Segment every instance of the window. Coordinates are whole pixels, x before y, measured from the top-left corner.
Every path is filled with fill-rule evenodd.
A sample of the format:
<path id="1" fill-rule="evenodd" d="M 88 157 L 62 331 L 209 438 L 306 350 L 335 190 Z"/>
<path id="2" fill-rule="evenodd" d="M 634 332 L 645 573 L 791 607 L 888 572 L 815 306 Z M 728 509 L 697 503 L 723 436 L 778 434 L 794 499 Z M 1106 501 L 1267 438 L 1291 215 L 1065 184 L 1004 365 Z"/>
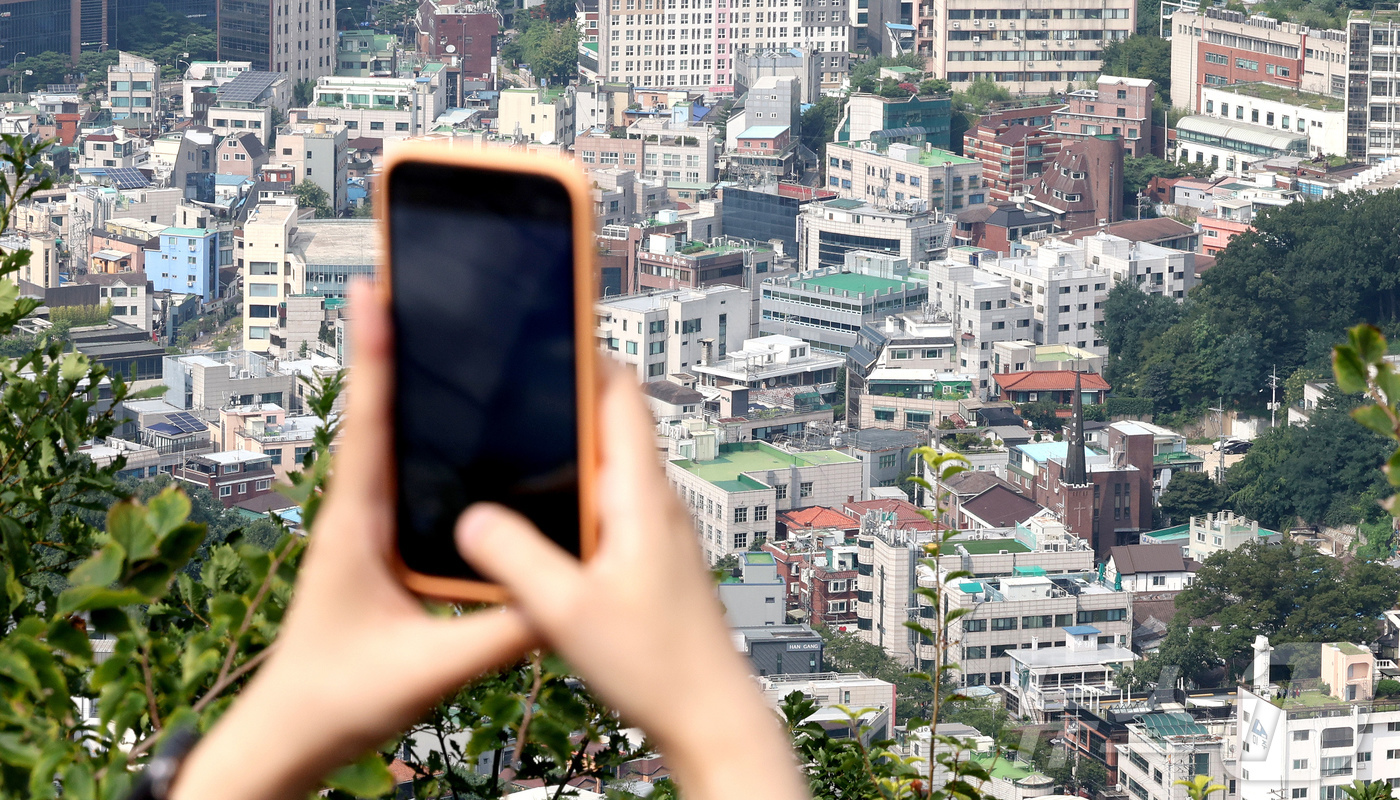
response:
<path id="1" fill-rule="evenodd" d="M 896 411 L 892 408 L 882 408 L 876 407 L 873 411 L 875 421 L 894 421 Z"/>
<path id="2" fill-rule="evenodd" d="M 1152 586 L 1166 586 L 1166 576 L 1162 575 L 1152 575 L 1151 582 Z"/>
<path id="3" fill-rule="evenodd" d="M 1299 800 L 1307 797 L 1308 793 L 1307 788 L 1293 788 L 1291 791 L 1291 797 L 1295 800 Z M 1297 762 L 1295 761 L 1295 766 Z"/>
<path id="4" fill-rule="evenodd" d="M 748 511 L 747 507 L 737 507 L 733 509 L 733 521 L 736 523 L 743 523 L 748 521 Z"/>
<path id="5" fill-rule="evenodd" d="M 880 455 L 879 462 L 879 469 L 889 469 L 896 466 L 897 458 L 897 454 Z"/>
<path id="6" fill-rule="evenodd" d="M 990 658 L 999 658 L 1006 657 L 1009 653 L 1019 648 L 1016 644 L 1005 644 L 1001 645 L 992 645 L 990 649 Z"/>
<path id="7" fill-rule="evenodd" d="M 1297 770 L 1306 770 L 1308 767 L 1308 759 L 1293 759 L 1292 764 L 1292 769 Z"/>
<path id="8" fill-rule="evenodd" d="M 734 534 L 733 539 L 733 549 L 745 549 L 748 545 L 748 533 L 744 532 Z"/>
<path id="9" fill-rule="evenodd" d="M 983 632 L 987 630 L 987 619 L 977 619 L 963 618 L 963 631 L 968 633 L 977 632 Z"/>
<path id="10" fill-rule="evenodd" d="M 1116 609 L 1104 609 L 1088 611 L 1079 611 L 1077 615 L 1077 624 L 1081 625 L 1105 622 L 1120 621 L 1127 619 L 1127 613 L 1125 607 Z"/>
<path id="11" fill-rule="evenodd" d="M 625 343 L 625 350 L 628 355 L 638 355 L 638 343 L 634 341 L 629 341 Z"/>
<path id="12" fill-rule="evenodd" d="M 828 613 L 843 613 L 847 612 L 848 600 L 838 600 L 836 601 L 828 601 Z"/>
<path id="13" fill-rule="evenodd" d="M 768 517 L 768 506 L 764 505 L 754 506 L 753 521 L 758 522 L 767 521 Z"/>
<path id="14" fill-rule="evenodd" d="M 1021 619 L 1021 627 L 1025 629 L 1046 628 L 1053 627 L 1053 615 L 1038 615 L 1034 616 L 1023 616 Z"/>
<path id="15" fill-rule="evenodd" d="M 985 659 L 987 654 L 987 648 L 984 646 L 963 647 L 963 660 L 976 660 Z"/>
<path id="16" fill-rule="evenodd" d="M 833 580 L 828 582 L 828 591 L 831 593 L 842 593 L 848 591 L 849 580 Z"/>
<path id="17" fill-rule="evenodd" d="M 775 497 L 779 500 L 786 499 L 788 495 L 788 488 L 787 484 L 777 484 L 775 487 Z"/>
<path id="18" fill-rule="evenodd" d="M 219 497 L 227 497 L 231 496 L 232 492 L 232 486 L 226 486 L 221 486 L 219 490 Z"/>
<path id="19" fill-rule="evenodd" d="M 651 355 L 664 354 L 666 341 L 664 339 L 648 343 L 648 354 Z"/>
<path id="20" fill-rule="evenodd" d="M 809 481 L 800 482 L 800 497 L 810 497 L 813 491 L 813 482 Z"/>
<path id="21" fill-rule="evenodd" d="M 1016 617 L 1005 617 L 1001 618 L 992 618 L 992 630 L 997 631 L 1016 630 L 1018 621 Z"/>

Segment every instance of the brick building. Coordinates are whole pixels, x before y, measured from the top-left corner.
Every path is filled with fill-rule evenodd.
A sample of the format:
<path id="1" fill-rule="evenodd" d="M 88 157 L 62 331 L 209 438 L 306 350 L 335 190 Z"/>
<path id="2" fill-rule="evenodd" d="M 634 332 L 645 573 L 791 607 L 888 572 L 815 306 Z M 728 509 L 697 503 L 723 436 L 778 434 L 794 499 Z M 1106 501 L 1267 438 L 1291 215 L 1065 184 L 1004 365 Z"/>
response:
<path id="1" fill-rule="evenodd" d="M 1059 152 L 1061 145 L 1060 138 L 1053 133 L 1027 124 L 998 125 L 982 123 L 968 131 L 964 139 L 964 155 L 982 162 L 982 183 L 991 202 L 1010 200 L 1013 194 L 1019 193 L 1020 185 L 1040 175 Z"/>
<path id="2" fill-rule="evenodd" d="M 1152 104 L 1157 85 L 1151 80 L 1135 78 L 1100 76 L 1097 80 L 1096 89 L 1075 91 L 1068 96 L 1068 104 L 1051 115 L 1054 133 L 1066 141 L 1082 140 L 1107 135 L 1119 137 L 1128 156 L 1139 157 L 1151 154 L 1163 155 L 1164 149 L 1160 143 L 1153 143 Z"/>

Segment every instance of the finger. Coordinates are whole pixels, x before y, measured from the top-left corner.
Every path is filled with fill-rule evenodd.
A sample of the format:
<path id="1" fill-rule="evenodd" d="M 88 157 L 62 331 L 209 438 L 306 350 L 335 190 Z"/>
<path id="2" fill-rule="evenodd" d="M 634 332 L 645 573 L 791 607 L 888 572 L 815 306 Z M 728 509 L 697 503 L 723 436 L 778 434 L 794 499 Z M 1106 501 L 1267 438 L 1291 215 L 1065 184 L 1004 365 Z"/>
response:
<path id="1" fill-rule="evenodd" d="M 539 635 L 522 612 L 514 607 L 496 607 L 453 618 L 426 617 L 404 627 L 397 649 L 403 657 L 394 659 L 409 672 L 396 674 L 394 680 L 402 685 L 415 687 L 415 701 L 432 702 L 488 671 L 517 661 L 528 651 L 539 646 Z"/>
<path id="2" fill-rule="evenodd" d="M 505 587 L 512 600 L 543 633 L 551 637 L 564 622 L 566 613 L 575 608 L 575 601 L 581 590 L 583 578 L 581 562 L 547 538 L 523 516 L 502 506 L 488 503 L 478 503 L 467 510 L 459 520 L 456 531 L 457 548 L 465 560 L 486 576 Z"/>
<path id="3" fill-rule="evenodd" d="M 384 467 L 390 462 L 391 440 L 391 416 L 390 412 L 392 379 L 391 348 L 391 327 L 385 296 L 368 281 L 351 286 L 351 319 L 353 355 L 342 453 L 336 458 L 332 485 L 338 494 L 372 502 L 388 502 L 389 482 L 384 480 Z"/>
<path id="4" fill-rule="evenodd" d="M 656 445 L 653 418 L 632 375 L 621 369 L 606 371 L 599 403 L 603 469 L 609 474 L 604 489 L 622 493 L 630 497 L 647 496 L 643 491 L 657 488 L 666 481 L 656 459 Z"/>

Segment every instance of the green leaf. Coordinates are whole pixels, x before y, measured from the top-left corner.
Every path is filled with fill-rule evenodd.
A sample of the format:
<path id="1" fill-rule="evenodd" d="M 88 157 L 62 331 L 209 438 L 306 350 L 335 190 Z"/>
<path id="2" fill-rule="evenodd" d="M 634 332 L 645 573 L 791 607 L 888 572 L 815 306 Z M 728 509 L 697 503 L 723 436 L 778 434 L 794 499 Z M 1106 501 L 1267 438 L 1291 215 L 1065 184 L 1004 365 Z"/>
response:
<path id="1" fill-rule="evenodd" d="M 1385 338 L 1377 327 L 1367 324 L 1354 326 L 1348 333 L 1349 342 L 1362 362 L 1367 365 L 1380 363 L 1386 354 L 1387 346 Z"/>
<path id="2" fill-rule="evenodd" d="M 345 792 L 357 797 L 365 798 L 380 797 L 392 791 L 394 787 L 393 777 L 388 768 L 376 753 L 371 753 L 352 764 L 339 768 L 326 777 L 325 783 L 330 788 Z"/>
<path id="3" fill-rule="evenodd" d="M 20 733 L 12 732 L 0 733 L 0 763 L 24 769 L 32 769 L 38 762 L 41 752 L 39 748 L 24 741 Z"/>
<path id="4" fill-rule="evenodd" d="M 60 378 L 70 382 L 75 383 L 86 377 L 90 366 L 88 358 L 75 351 L 68 354 L 63 358 L 60 367 Z"/>
<path id="5" fill-rule="evenodd" d="M 208 528 L 201 524 L 185 523 L 177 526 L 166 534 L 160 541 L 159 550 L 160 557 L 170 566 L 176 568 L 182 567 L 193 557 L 204 540 Z"/>
<path id="6" fill-rule="evenodd" d="M 7 677 L 34 693 L 38 693 L 41 688 L 40 679 L 26 659 L 13 649 L 8 647 L 0 651 L 0 675 Z"/>
<path id="7" fill-rule="evenodd" d="M 115 541 L 111 541 L 94 556 L 82 563 L 68 575 L 69 582 L 75 586 L 88 585 L 109 586 L 120 577 L 126 554 L 125 548 Z"/>
<path id="8" fill-rule="evenodd" d="M 157 539 L 148 522 L 146 510 L 132 501 L 114 504 L 108 514 L 107 529 L 113 540 L 119 543 L 125 548 L 128 558 L 132 561 L 142 561 L 156 554 Z"/>
<path id="9" fill-rule="evenodd" d="M 1397 436 L 1390 414 L 1386 408 L 1375 404 L 1359 406 L 1350 412 L 1351 417 L 1365 427 L 1377 433 L 1395 440 Z"/>
<path id="10" fill-rule="evenodd" d="M 58 601 L 58 613 L 65 616 L 82 611 L 88 611 L 100 609 L 115 609 L 130 605 L 142 604 L 148 600 L 146 595 L 134 589 L 111 589 L 106 587 L 89 585 L 70 588 L 60 595 Z"/>
<path id="11" fill-rule="evenodd" d="M 60 618 L 53 621 L 46 633 L 44 638 L 53 647 L 63 651 L 85 662 L 90 662 L 92 658 L 91 644 L 87 636 L 68 620 Z"/>
<path id="12" fill-rule="evenodd" d="M 1339 388 L 1343 391 L 1349 393 L 1360 393 L 1367 390 L 1367 369 L 1353 348 L 1342 345 L 1334 347 L 1333 362 L 1333 369 Z"/>
<path id="13" fill-rule="evenodd" d="M 63 787 L 65 800 L 96 800 L 96 785 L 91 766 L 84 760 L 77 760 L 66 768 L 62 774 Z"/>
<path id="14" fill-rule="evenodd" d="M 1391 485 L 1400 487 L 1400 449 L 1397 449 L 1389 458 L 1383 469 Z"/>
<path id="15" fill-rule="evenodd" d="M 192 506 L 189 497 L 182 491 L 171 485 L 147 502 L 147 521 L 158 537 L 162 539 L 187 521 Z"/>

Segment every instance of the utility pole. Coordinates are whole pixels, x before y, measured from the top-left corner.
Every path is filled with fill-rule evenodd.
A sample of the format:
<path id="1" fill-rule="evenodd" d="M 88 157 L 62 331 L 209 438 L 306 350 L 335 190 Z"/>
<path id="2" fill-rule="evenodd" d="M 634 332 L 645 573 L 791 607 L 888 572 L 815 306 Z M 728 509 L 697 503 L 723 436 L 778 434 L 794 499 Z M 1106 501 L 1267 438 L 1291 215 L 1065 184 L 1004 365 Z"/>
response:
<path id="1" fill-rule="evenodd" d="M 1223 398 L 1220 398 L 1220 407 L 1213 407 L 1208 410 L 1218 412 L 1218 440 L 1217 445 L 1219 453 L 1218 462 L 1217 482 L 1224 485 L 1225 464 L 1224 463 L 1225 449 L 1224 418 Z"/>
<path id="2" fill-rule="evenodd" d="M 1279 407 L 1276 395 L 1279 382 L 1275 367 L 1271 367 L 1271 373 L 1268 379 L 1268 383 L 1271 391 L 1271 400 L 1269 404 L 1269 409 L 1271 413 L 1271 428 L 1276 427 L 1276 412 Z"/>

